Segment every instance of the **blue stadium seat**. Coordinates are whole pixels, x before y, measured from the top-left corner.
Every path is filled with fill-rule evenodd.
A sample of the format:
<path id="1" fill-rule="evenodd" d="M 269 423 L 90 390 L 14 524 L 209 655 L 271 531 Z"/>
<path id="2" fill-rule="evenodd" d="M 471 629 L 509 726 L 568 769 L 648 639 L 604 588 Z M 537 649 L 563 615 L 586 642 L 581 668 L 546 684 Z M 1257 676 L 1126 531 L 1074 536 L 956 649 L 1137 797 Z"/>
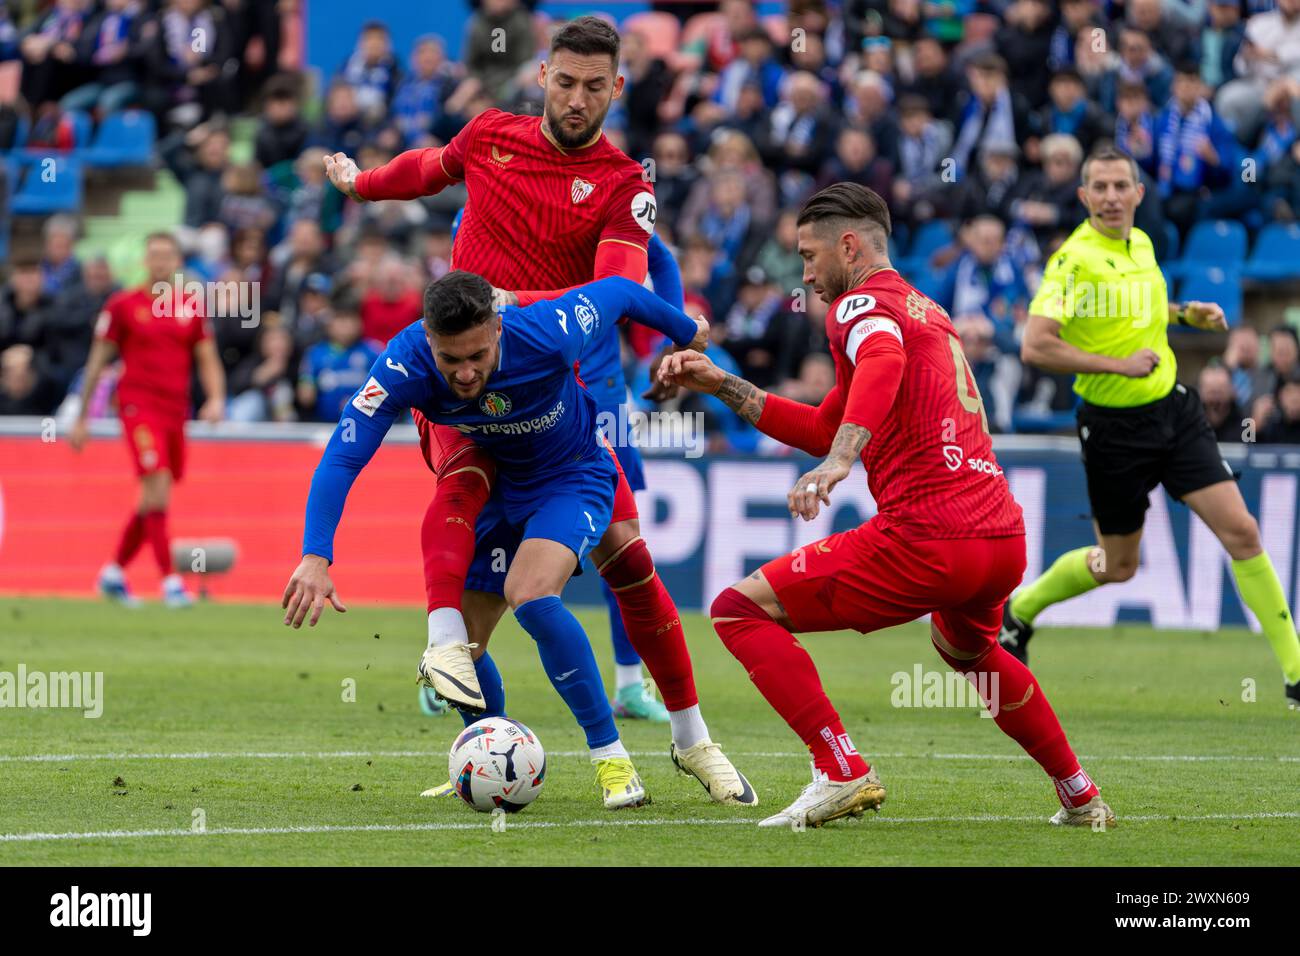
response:
<path id="1" fill-rule="evenodd" d="M 1243 310 L 1243 296 L 1239 271 L 1232 269 L 1226 269 L 1219 266 L 1205 266 L 1188 274 L 1182 281 L 1178 297 L 1180 301 L 1196 300 L 1217 303 L 1223 308 L 1228 325 L 1234 327 L 1240 324 Z"/>
<path id="2" fill-rule="evenodd" d="M 46 215 L 58 212 L 72 212 L 81 209 L 83 194 L 83 168 L 80 160 L 66 155 L 33 156 L 29 154 L 21 158 L 22 177 L 13 194 L 11 210 L 14 215 Z"/>
<path id="3" fill-rule="evenodd" d="M 103 117 L 92 145 L 81 153 L 88 165 L 98 168 L 107 168 L 127 166 L 146 166 L 151 164 L 156 136 L 155 120 L 151 113 L 141 110 L 126 110 Z"/>
<path id="4" fill-rule="evenodd" d="M 952 242 L 954 237 L 953 230 L 949 223 L 943 220 L 932 220 L 922 224 L 917 228 L 915 236 L 905 256 L 900 261 L 900 271 L 906 274 L 928 268 L 929 259 L 934 252 Z"/>
<path id="5" fill-rule="evenodd" d="M 72 126 L 73 134 L 73 150 L 78 151 L 86 149 L 90 144 L 92 140 L 93 121 L 89 113 L 79 110 L 70 110 L 64 114 Z"/>
<path id="6" fill-rule="evenodd" d="M 1265 281 L 1282 281 L 1300 279 L 1300 225 L 1294 224 L 1271 223 L 1261 230 L 1243 271 L 1245 277 Z"/>
<path id="7" fill-rule="evenodd" d="M 1190 277 L 1209 264 L 1237 274 L 1245 260 L 1247 245 L 1247 230 L 1241 223 L 1228 220 L 1215 220 L 1197 222 L 1189 234 L 1181 259 L 1181 274 Z"/>

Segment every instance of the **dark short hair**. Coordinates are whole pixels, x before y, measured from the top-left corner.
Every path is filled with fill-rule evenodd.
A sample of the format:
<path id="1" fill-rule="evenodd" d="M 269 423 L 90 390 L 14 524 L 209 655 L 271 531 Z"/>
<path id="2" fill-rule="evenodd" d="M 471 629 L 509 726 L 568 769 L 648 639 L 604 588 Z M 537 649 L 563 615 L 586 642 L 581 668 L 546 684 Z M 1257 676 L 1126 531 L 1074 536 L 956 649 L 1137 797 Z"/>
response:
<path id="1" fill-rule="evenodd" d="M 879 194 L 867 187 L 851 182 L 839 182 L 826 187 L 815 194 L 805 203 L 799 214 L 797 225 L 814 224 L 843 220 L 845 225 L 851 224 L 856 228 L 872 226 L 882 231 L 886 239 L 891 233 L 891 219 L 887 203 Z M 885 252 L 886 244 L 883 237 L 877 244 L 878 251 Z"/>
<path id="2" fill-rule="evenodd" d="M 982 72 L 996 72 L 1005 77 L 1009 76 L 1010 71 L 1006 60 L 996 53 L 989 51 L 974 56 L 969 62 L 970 67 Z"/>
<path id="3" fill-rule="evenodd" d="M 1141 182 L 1141 178 L 1137 164 L 1132 156 L 1119 150 L 1114 144 L 1105 140 L 1101 145 L 1095 148 L 1084 160 L 1081 167 L 1081 181 L 1086 183 L 1088 179 L 1088 174 L 1091 164 L 1098 161 L 1123 161 L 1128 163 L 1135 184 Z"/>
<path id="4" fill-rule="evenodd" d="M 1185 58 L 1178 61 L 1175 65 L 1175 73 L 1180 75 L 1193 76 L 1200 80 L 1201 73 L 1200 64 L 1197 60 L 1189 58 Z"/>
<path id="5" fill-rule="evenodd" d="M 922 96 L 914 94 L 907 94 L 899 98 L 897 105 L 897 109 L 900 116 L 923 112 L 927 114 L 931 113 L 930 103 Z"/>
<path id="6" fill-rule="evenodd" d="M 1273 327 L 1269 330 L 1269 335 L 1279 334 L 1287 336 L 1300 347 L 1300 337 L 1294 327 L 1286 324 L 1280 324 Z"/>
<path id="7" fill-rule="evenodd" d="M 486 279 L 474 273 L 462 270 L 453 270 L 428 285 L 423 296 L 423 321 L 427 330 L 434 335 L 456 335 L 484 322 L 494 315 L 492 286 Z"/>
<path id="8" fill-rule="evenodd" d="M 605 54 L 610 56 L 616 68 L 619 59 L 621 43 L 619 35 L 615 29 L 602 19 L 589 15 L 574 18 L 563 25 L 552 37 L 550 48 L 551 57 L 560 50 L 566 50 L 581 55 Z"/>
<path id="9" fill-rule="evenodd" d="M 1059 80 L 1068 80 L 1082 86 L 1086 85 L 1079 71 L 1075 67 L 1066 66 L 1052 74 L 1050 82 L 1055 82 Z"/>

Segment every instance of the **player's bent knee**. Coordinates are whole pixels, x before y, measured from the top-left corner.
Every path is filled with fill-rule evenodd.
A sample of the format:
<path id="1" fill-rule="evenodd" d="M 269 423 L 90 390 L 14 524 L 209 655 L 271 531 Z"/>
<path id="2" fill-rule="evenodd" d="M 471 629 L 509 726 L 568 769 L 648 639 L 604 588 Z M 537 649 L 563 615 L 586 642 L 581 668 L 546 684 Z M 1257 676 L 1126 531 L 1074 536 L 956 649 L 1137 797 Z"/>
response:
<path id="1" fill-rule="evenodd" d="M 750 598 L 734 588 L 730 587 L 719 593 L 710 606 L 710 617 L 724 644 L 729 646 L 734 637 L 727 629 L 717 629 L 716 622 L 730 620 L 754 620 L 768 623 L 773 619 L 764 609 Z"/>
<path id="2" fill-rule="evenodd" d="M 604 580 L 614 592 L 637 586 L 650 580 L 655 574 L 654 563 L 644 539 L 637 536 L 625 542 L 598 566 L 598 571 Z"/>

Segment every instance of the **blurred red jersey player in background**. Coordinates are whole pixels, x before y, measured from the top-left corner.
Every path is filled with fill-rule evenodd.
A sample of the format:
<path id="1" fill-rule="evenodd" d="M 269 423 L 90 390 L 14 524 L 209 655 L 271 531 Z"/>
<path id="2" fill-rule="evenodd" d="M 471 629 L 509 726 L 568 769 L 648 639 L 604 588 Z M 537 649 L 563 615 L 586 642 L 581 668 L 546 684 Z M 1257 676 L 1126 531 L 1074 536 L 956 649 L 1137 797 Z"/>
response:
<path id="1" fill-rule="evenodd" d="M 79 451 L 89 438 L 88 417 L 91 397 L 106 366 L 120 353 L 125 368 L 117 387 L 117 404 L 123 432 L 140 485 L 139 501 L 124 527 L 113 559 L 102 568 L 97 585 L 106 596 L 127 604 L 135 604 L 122 570 L 148 541 L 161 574 L 163 603 L 176 608 L 193 603 L 172 567 L 166 517 L 173 482 L 183 477 L 185 457 L 184 425 L 190 409 L 192 363 L 196 363 L 206 397 L 198 418 L 215 423 L 223 417 L 225 394 L 224 374 L 208 322 L 201 307 L 176 289 L 184 259 L 178 241 L 169 233 L 154 233 L 146 239 L 145 265 L 148 277 L 145 285 L 111 295 L 99 317 L 82 384 L 80 410 L 69 437 L 73 448 Z"/>

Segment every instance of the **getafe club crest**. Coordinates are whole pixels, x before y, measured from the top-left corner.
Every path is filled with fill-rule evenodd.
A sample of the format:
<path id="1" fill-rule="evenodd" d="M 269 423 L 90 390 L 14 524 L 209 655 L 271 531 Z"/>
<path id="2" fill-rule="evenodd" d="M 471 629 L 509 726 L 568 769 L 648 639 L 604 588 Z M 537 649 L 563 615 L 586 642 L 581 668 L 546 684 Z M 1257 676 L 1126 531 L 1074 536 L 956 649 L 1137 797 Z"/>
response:
<path id="1" fill-rule="evenodd" d="M 497 392 L 487 392 L 480 400 L 479 405 L 483 413 L 495 418 L 504 416 L 509 413 L 512 407 L 512 402 L 505 394 Z"/>
<path id="2" fill-rule="evenodd" d="M 571 199 L 574 204 L 580 203 L 589 197 L 594 189 L 594 184 L 577 177 L 572 180 L 571 189 Z"/>

